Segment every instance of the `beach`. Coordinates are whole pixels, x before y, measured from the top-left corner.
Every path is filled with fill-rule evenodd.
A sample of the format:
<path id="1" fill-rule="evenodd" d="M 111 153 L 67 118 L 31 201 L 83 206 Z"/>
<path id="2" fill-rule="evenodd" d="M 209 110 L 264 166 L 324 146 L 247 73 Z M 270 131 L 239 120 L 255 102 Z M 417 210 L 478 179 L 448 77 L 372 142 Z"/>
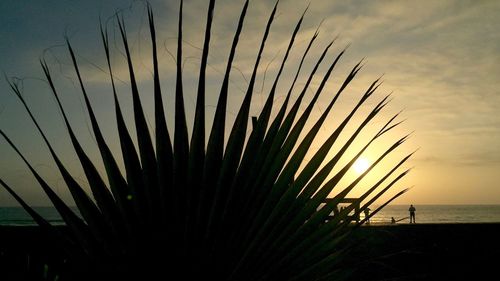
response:
<path id="1" fill-rule="evenodd" d="M 500 254 L 500 223 L 452 223 L 448 224 L 406 224 L 384 225 L 366 225 L 359 228 L 351 238 L 355 245 L 351 257 L 344 262 L 344 266 L 353 271 L 349 280 L 496 280 L 498 262 Z M 44 241 L 39 228 L 35 226 L 0 226 L 0 254 L 1 280 L 25 280 L 29 278 L 26 273 L 28 267 L 43 270 L 40 260 L 57 255 Z"/>
<path id="2" fill-rule="evenodd" d="M 500 223 L 458 223 L 436 224 L 420 224 L 375 225 L 361 227 L 355 235 L 360 247 L 354 248 L 356 260 L 351 261 L 357 270 L 353 274 L 352 280 L 498 280 L 498 265 L 500 253 Z"/>

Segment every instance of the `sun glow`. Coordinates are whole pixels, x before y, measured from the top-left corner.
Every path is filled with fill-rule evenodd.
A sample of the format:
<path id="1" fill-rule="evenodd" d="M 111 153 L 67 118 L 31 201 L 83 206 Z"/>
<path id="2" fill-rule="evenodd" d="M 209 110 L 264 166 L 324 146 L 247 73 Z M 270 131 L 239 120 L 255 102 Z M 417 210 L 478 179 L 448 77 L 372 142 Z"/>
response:
<path id="1" fill-rule="evenodd" d="M 353 165 L 354 170 L 359 174 L 361 174 L 367 170 L 370 166 L 370 162 L 365 158 L 358 158 L 354 164 Z"/>

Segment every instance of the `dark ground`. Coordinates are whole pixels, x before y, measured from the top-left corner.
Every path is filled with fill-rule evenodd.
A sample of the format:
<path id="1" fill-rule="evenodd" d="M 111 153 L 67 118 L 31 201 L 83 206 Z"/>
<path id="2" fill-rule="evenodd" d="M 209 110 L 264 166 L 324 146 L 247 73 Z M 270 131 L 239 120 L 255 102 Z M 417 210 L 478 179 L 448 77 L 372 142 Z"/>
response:
<path id="1" fill-rule="evenodd" d="M 0 281 L 29 280 L 42 280 L 45 271 L 50 271 L 50 269 L 45 269 L 45 260 L 50 259 L 57 258 L 57 252 L 48 245 L 39 228 L 35 226 L 0 226 Z"/>
<path id="2" fill-rule="evenodd" d="M 399 224 L 395 225 L 383 225 L 364 226 L 358 229 L 353 238 L 358 246 L 354 250 L 351 260 L 346 261 L 348 265 L 355 270 L 350 280 L 500 280 L 500 224 Z M 42 258 L 57 255 L 42 239 L 38 227 L 14 227 L 0 226 L 0 281 L 17 280 L 34 280 L 34 275 L 42 276 L 43 268 Z M 32 272 L 32 277 L 25 272 Z"/>
<path id="3" fill-rule="evenodd" d="M 357 270 L 352 277 L 352 280 L 486 280 L 500 280 L 500 224 L 400 224 L 396 225 L 376 226 L 367 226 L 361 227 L 356 235 L 362 241 L 355 250 L 363 262 L 359 263 L 354 263 Z"/>

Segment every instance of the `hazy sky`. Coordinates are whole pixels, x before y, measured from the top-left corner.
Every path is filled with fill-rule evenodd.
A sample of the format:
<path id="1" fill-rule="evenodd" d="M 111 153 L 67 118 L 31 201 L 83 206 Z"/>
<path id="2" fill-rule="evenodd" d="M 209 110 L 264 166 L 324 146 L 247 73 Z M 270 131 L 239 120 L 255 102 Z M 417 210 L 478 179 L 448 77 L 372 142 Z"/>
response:
<path id="1" fill-rule="evenodd" d="M 500 204 L 500 16 L 500 1 L 330 1 L 312 0 L 290 59 L 290 68 L 284 72 L 284 81 L 290 78 L 310 37 L 323 18 L 318 41 L 305 68 L 307 73 L 326 44 L 338 36 L 327 62 L 331 62 L 339 51 L 351 44 L 326 89 L 331 95 L 357 61 L 365 57 L 363 70 L 342 98 L 322 132 L 325 136 L 334 129 L 339 116 L 343 116 L 371 81 L 384 74 L 382 87 L 368 104 L 367 110 L 387 93 L 393 92 L 393 100 L 373 125 L 374 131 L 394 114 L 403 109 L 400 120 L 407 119 L 388 141 L 413 131 L 412 138 L 395 154 L 395 160 L 420 147 L 406 168 L 415 168 L 392 192 L 415 185 L 410 191 L 394 203 L 401 204 Z M 113 14 L 119 9 L 126 20 L 145 107 L 151 109 L 152 101 L 147 15 L 143 1 L 32 1 L 2 0 L 0 4 L 0 70 L 9 77 L 23 78 L 24 95 L 66 164 L 83 181 L 84 176 L 73 153 L 59 112 L 46 84 L 40 80 L 44 75 L 37 60 L 42 57 L 48 61 L 74 126 L 80 128 L 78 137 L 98 163 L 97 152 L 75 78 L 64 43 L 64 36 L 68 36 L 75 47 L 97 116 L 108 140 L 116 139 L 112 98 L 105 63 L 99 31 L 99 17 L 105 22 L 111 33 L 114 68 L 119 79 L 120 99 L 126 113 L 130 113 L 131 98 L 127 88 L 127 75 Z M 68 198 L 63 182 L 40 137 L 2 77 L 0 81 L 0 128 L 8 134 L 63 197 Z M 263 56 L 251 114 L 260 110 L 296 22 L 309 2 L 301 0 L 282 0 L 279 5 L 277 19 L 271 30 L 268 46 Z M 273 5 L 272 1 L 252 0 L 250 5 L 236 59 L 230 89 L 229 112 L 235 114 L 243 96 L 267 18 Z M 242 0 L 223 0 L 216 3 L 208 72 L 207 120 L 212 121 L 217 92 L 228 54 L 228 50 L 242 5 Z M 184 80 L 186 84 L 186 103 L 188 119 L 192 123 L 196 80 L 208 1 L 185 1 Z M 163 88 L 170 129 L 172 132 L 173 76 L 176 37 L 177 1 L 152 1 L 158 31 Z M 0 142 L 0 177 L 8 182 L 34 205 L 48 204 L 46 198 L 28 171 L 3 138 Z M 0 205 L 16 205 L 7 193 L 0 188 Z M 318 117 L 327 102 L 326 98 L 321 100 L 312 117 Z M 280 85 L 277 102 L 286 94 L 287 82 Z M 366 157 L 373 161 L 378 152 L 368 152 Z M 319 78 L 313 82 L 311 93 L 319 84 Z M 113 151 L 119 152 L 119 145 L 111 143 Z"/>

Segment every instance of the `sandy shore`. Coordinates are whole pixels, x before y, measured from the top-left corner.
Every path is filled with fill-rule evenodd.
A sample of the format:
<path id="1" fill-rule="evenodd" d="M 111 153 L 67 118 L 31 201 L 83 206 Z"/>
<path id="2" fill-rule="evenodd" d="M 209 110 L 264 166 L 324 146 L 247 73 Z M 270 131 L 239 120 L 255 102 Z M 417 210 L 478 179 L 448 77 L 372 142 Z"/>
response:
<path id="1" fill-rule="evenodd" d="M 374 225 L 360 227 L 353 237 L 356 245 L 353 257 L 345 262 L 346 266 L 355 270 L 350 280 L 500 280 L 500 223 L 482 224 L 418 224 Z M 39 261 L 45 257 L 56 254 L 49 246 L 44 243 L 38 227 L 22 227 L 0 226 L 0 280 L 25 280 L 30 277 L 25 275 L 28 267 L 37 270 L 43 270 L 42 266 Z"/>
<path id="2" fill-rule="evenodd" d="M 356 235 L 359 240 L 360 247 L 356 248 L 357 256 L 361 258 L 351 262 L 358 270 L 354 273 L 353 280 L 500 280 L 499 268 L 500 264 L 500 223 L 473 223 L 469 224 L 413 224 L 377 225 L 361 227 Z"/>

